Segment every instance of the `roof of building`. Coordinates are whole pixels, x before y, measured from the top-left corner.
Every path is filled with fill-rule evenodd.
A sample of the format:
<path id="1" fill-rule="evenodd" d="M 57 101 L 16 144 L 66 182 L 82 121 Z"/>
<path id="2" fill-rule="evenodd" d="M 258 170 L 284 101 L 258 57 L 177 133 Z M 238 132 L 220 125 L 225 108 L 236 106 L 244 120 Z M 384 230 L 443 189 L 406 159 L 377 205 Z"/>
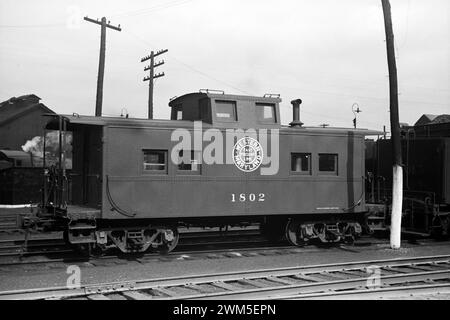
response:
<path id="1" fill-rule="evenodd" d="M 429 124 L 433 124 L 448 123 L 450 122 L 450 114 L 442 114 L 444 115 L 440 115 L 433 119 Z"/>
<path id="2" fill-rule="evenodd" d="M 414 126 L 418 126 L 427 124 L 434 120 L 437 116 L 438 117 L 437 115 L 427 114 L 423 114 L 418 120 L 415 124 Z"/>
<path id="3" fill-rule="evenodd" d="M 55 113 L 43 104 L 39 102 L 41 98 L 33 94 L 30 94 L 17 97 L 13 97 L 7 100 L 0 103 L 0 125 L 7 123 L 19 117 L 28 112 L 37 108 L 41 108 L 43 110 L 47 113 Z"/>

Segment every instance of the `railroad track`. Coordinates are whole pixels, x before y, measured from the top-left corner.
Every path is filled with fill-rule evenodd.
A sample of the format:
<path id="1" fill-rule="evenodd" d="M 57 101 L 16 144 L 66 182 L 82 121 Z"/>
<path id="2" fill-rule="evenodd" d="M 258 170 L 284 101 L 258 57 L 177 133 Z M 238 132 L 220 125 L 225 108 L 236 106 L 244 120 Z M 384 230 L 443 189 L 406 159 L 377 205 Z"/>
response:
<path id="1" fill-rule="evenodd" d="M 21 234 L 25 233 L 25 230 L 20 228 L 18 224 L 18 220 L 20 216 L 29 214 L 27 212 L 19 211 L 14 212 L 10 212 L 4 213 L 5 209 L 1 210 L 0 211 L 0 235 L 7 234 L 5 235 L 14 234 Z"/>
<path id="2" fill-rule="evenodd" d="M 0 218 L 0 229 L 1 231 L 5 231 L 10 230 L 17 229 L 17 214 L 9 214 L 7 215 L 1 215 Z"/>
<path id="3" fill-rule="evenodd" d="M 263 239 L 257 229 L 249 229 L 251 230 L 229 231 L 226 233 L 218 231 L 186 232 L 180 234 L 180 242 L 177 248 L 176 253 L 184 252 L 190 250 L 197 250 L 212 247 L 237 246 L 248 246 L 262 244 L 268 243 Z M 24 251 L 24 240 L 0 240 L 0 257 L 10 257 L 44 255 L 48 255 L 69 254 L 74 252 L 74 248 L 64 242 L 60 236 L 55 238 L 37 239 L 29 239 L 27 247 Z M 116 249 L 111 249 L 106 252 L 106 257 L 117 257 L 117 254 L 122 254 Z M 145 254 L 152 254 L 150 251 Z"/>
<path id="4" fill-rule="evenodd" d="M 0 292 L 0 299 L 49 299 L 130 300 L 161 300 L 190 299 L 198 300 L 219 299 L 286 299 L 355 298 L 368 297 L 372 298 L 389 297 L 400 297 L 406 294 L 441 293 L 450 295 L 450 255 L 411 258 L 379 260 L 308 266 L 198 275 L 100 284 L 83 286 L 73 289 L 64 287 L 11 291 Z"/>
<path id="5" fill-rule="evenodd" d="M 27 247 L 25 252 L 24 244 L 24 240 L 0 240 L 0 257 L 11 257 L 23 255 L 33 255 L 44 254 L 61 253 L 70 252 L 74 251 L 61 239 L 59 238 L 46 238 L 42 239 L 33 239 L 28 241 Z"/>

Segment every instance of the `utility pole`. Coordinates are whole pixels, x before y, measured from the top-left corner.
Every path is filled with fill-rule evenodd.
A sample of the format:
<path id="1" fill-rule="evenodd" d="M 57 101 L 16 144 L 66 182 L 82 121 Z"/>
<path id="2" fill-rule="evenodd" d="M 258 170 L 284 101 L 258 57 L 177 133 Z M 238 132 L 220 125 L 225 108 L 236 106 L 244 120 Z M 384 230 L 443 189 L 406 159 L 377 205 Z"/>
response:
<path id="1" fill-rule="evenodd" d="M 164 60 L 159 61 L 155 65 L 154 58 L 156 57 L 169 51 L 166 49 L 162 50 L 161 50 L 156 53 L 153 52 L 155 51 L 151 51 L 151 54 L 141 59 L 141 62 L 146 62 L 144 61 L 150 60 L 150 62 L 149 66 L 145 67 L 143 71 L 150 71 L 150 72 L 149 76 L 144 78 L 143 81 L 149 81 L 149 87 L 148 110 L 148 119 L 153 119 L 153 99 L 154 79 L 164 76 L 164 72 L 155 75 L 154 70 L 155 68 L 164 64 Z"/>
<path id="2" fill-rule="evenodd" d="M 101 26 L 101 30 L 100 53 L 99 64 L 97 84 L 96 103 L 95 116 L 101 117 L 102 113 L 103 86 L 104 74 L 105 62 L 106 40 L 106 27 L 117 31 L 121 31 L 120 25 L 119 23 L 118 27 L 110 25 L 109 20 L 108 23 L 104 16 L 100 21 L 91 19 L 86 16 L 84 19 L 89 22 L 97 24 Z"/>
<path id="3" fill-rule="evenodd" d="M 389 0 L 381 0 L 384 15 L 386 39 L 390 86 L 390 111 L 391 133 L 391 137 L 393 156 L 393 185 L 392 204 L 391 221 L 390 242 L 392 250 L 401 248 L 401 224 L 402 212 L 403 190 L 403 175 L 401 147 L 398 102 L 398 88 L 397 71 L 395 55 L 394 38 L 391 14 L 391 8 Z"/>

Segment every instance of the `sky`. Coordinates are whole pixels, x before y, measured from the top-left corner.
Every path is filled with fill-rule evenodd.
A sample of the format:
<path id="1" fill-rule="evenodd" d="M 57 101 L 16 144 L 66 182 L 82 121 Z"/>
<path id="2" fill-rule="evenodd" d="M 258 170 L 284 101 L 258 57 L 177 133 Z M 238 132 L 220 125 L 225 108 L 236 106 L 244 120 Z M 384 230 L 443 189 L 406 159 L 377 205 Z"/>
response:
<path id="1" fill-rule="evenodd" d="M 207 88 L 223 90 L 227 93 L 262 96 L 266 93 L 281 94 L 281 120 L 284 125 L 292 121 L 291 100 L 302 98 L 301 119 L 307 127 L 327 124 L 338 127 L 352 127 L 353 116 L 352 107 L 358 105 L 362 111 L 358 116 L 358 127 L 381 130 L 385 124 L 389 129 L 389 84 L 383 16 L 381 0 L 284 0 L 275 2 L 266 0 L 98 0 L 0 0 L 0 102 L 15 96 L 34 93 L 42 98 L 42 102 L 57 113 L 94 115 L 95 110 L 96 88 L 99 54 L 100 26 L 83 20 L 84 15 L 95 19 L 104 16 L 114 25 L 121 24 L 122 32 L 107 29 L 106 61 L 103 103 L 103 115 L 119 116 L 122 112 L 136 118 L 147 117 L 148 83 L 141 80 L 148 74 L 140 60 L 153 50 L 168 49 L 168 53 L 159 57 L 166 62 L 156 70 L 166 74 L 155 81 L 154 118 L 166 119 L 170 117 L 169 98 Z M 399 103 L 400 121 L 414 124 L 422 114 L 450 114 L 450 0 L 391 0 L 399 80 Z"/>

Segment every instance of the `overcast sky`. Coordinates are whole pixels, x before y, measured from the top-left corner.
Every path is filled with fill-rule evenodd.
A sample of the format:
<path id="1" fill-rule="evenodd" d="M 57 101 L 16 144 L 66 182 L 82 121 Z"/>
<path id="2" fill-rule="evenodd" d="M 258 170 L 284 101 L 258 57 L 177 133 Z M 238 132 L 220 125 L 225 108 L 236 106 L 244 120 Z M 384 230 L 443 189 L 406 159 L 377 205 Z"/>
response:
<path id="1" fill-rule="evenodd" d="M 283 100 L 281 107 L 282 122 L 287 124 L 292 118 L 290 100 L 300 97 L 303 101 L 301 117 L 304 124 L 313 126 L 325 123 L 334 126 L 352 127 L 352 105 L 357 102 L 363 112 L 358 116 L 358 126 L 378 130 L 389 123 L 388 75 L 382 7 L 380 0 L 284 0 L 280 1 L 256 0 L 138 0 L 125 2 L 121 0 L 57 0 L 0 0 L 0 101 L 28 93 L 37 94 L 47 106 L 59 113 L 94 114 L 100 33 L 100 26 L 81 20 L 86 15 L 93 18 L 107 17 L 113 25 L 121 24 L 122 32 L 107 29 L 107 41 L 103 109 L 105 115 L 119 116 L 124 107 L 132 117 L 147 117 L 148 86 L 142 80 L 147 74 L 140 59 L 152 50 L 170 49 L 163 57 L 165 64 L 157 70 L 166 74 L 155 82 L 155 118 L 169 118 L 169 98 L 205 88 L 222 89 L 227 93 L 258 95 L 280 93 Z M 412 124 L 424 113 L 437 114 L 450 113 L 450 0 L 391 0 L 397 50 L 400 96 L 400 121 Z"/>

